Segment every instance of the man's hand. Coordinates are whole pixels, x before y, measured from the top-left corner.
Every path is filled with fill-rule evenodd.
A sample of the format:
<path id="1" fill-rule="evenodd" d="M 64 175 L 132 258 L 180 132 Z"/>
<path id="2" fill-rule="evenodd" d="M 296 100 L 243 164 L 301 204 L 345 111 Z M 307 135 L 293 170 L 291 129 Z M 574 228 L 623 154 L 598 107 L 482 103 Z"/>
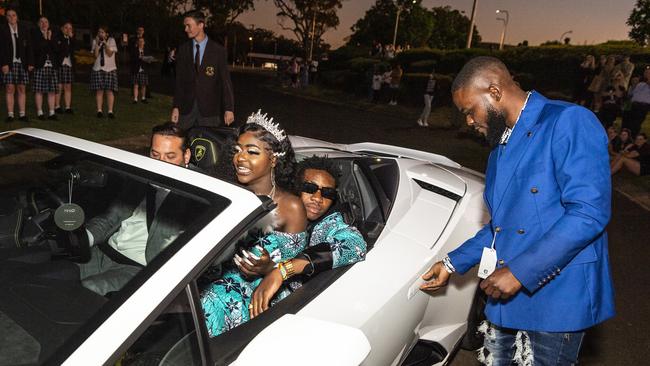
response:
<path id="1" fill-rule="evenodd" d="M 253 293 L 251 304 L 249 310 L 251 319 L 259 315 L 264 311 L 268 309 L 270 301 L 281 286 L 283 281 L 279 270 L 275 269 L 265 276 L 265 277 Z"/>
<path id="2" fill-rule="evenodd" d="M 516 294 L 521 289 L 522 285 L 516 277 L 511 272 L 508 267 L 503 267 L 498 269 L 497 269 L 480 284 L 481 289 L 489 296 L 495 299 L 507 299 Z"/>
<path id="3" fill-rule="evenodd" d="M 421 278 L 428 282 L 423 283 L 420 287 L 420 290 L 429 294 L 433 294 L 434 292 L 447 285 L 450 275 L 446 270 L 443 265 L 442 261 L 438 261 L 430 268 L 428 272 L 423 275 Z"/>
<path id="4" fill-rule="evenodd" d="M 30 65 L 28 67 L 28 71 L 31 72 L 34 70 L 34 66 Z"/>
<path id="5" fill-rule="evenodd" d="M 176 123 L 178 123 L 179 119 L 179 110 L 178 108 L 174 108 L 172 109 L 171 118 L 171 122 Z"/>
<path id="6" fill-rule="evenodd" d="M 225 125 L 229 125 L 228 126 L 233 123 L 234 119 L 234 113 L 231 111 L 226 111 L 224 114 L 224 121 Z"/>
<path id="7" fill-rule="evenodd" d="M 249 255 L 238 255 L 239 260 L 236 261 L 236 263 L 241 272 L 247 276 L 252 278 L 260 276 L 264 276 L 271 272 L 275 267 L 275 263 L 270 259 L 270 255 L 267 251 L 263 249 L 262 254 L 259 259 L 255 259 L 249 252 L 243 251 L 242 253 L 246 252 Z"/>
<path id="8" fill-rule="evenodd" d="M 2 69 L 2 72 L 3 74 L 7 74 L 9 71 L 10 70 L 8 65 L 3 65 L 1 69 Z"/>

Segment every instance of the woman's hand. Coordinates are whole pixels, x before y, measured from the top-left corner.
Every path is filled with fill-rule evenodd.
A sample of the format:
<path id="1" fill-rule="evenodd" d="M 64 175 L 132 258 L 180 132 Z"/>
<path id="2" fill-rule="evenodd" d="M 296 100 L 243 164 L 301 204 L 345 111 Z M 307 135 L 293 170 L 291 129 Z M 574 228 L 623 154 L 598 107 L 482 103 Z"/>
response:
<path id="1" fill-rule="evenodd" d="M 283 283 L 282 276 L 277 268 L 268 273 L 256 289 L 253 294 L 251 303 L 249 307 L 249 311 L 251 319 L 259 315 L 264 311 L 268 309 L 270 301 L 277 292 Z"/>
<path id="2" fill-rule="evenodd" d="M 263 254 L 259 257 L 246 250 L 242 250 L 241 255 L 235 255 L 235 262 L 242 273 L 249 277 L 265 276 L 275 269 L 275 263 L 271 260 L 270 255 L 264 248 L 259 247 Z"/>

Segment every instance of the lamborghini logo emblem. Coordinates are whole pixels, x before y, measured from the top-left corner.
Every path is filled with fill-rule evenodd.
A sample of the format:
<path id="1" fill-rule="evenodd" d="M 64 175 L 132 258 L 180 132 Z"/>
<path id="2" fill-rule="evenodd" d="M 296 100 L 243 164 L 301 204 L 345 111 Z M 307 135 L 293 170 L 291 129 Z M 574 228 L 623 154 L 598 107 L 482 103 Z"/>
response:
<path id="1" fill-rule="evenodd" d="M 194 151 L 194 155 L 197 162 L 202 160 L 206 153 L 206 147 L 202 145 L 199 145 L 195 147 Z"/>

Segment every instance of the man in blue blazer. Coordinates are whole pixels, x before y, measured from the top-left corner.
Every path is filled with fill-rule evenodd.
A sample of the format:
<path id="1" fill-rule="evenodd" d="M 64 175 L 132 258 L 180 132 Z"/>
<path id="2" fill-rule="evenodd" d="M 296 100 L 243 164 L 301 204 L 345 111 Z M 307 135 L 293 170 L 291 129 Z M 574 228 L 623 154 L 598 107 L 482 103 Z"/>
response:
<path id="1" fill-rule="evenodd" d="M 611 204 L 611 186 L 606 134 L 596 117 L 588 110 L 577 105 L 548 99 L 534 91 L 524 92 L 513 80 L 505 65 L 498 59 L 490 57 L 476 57 L 468 62 L 454 80 L 452 91 L 454 103 L 466 117 L 467 124 L 485 134 L 492 147 L 487 167 L 484 197 L 492 219 L 474 236 L 433 266 L 423 277 L 427 282 L 420 288 L 426 292 L 433 292 L 446 285 L 452 273 L 457 272 L 463 274 L 479 263 L 479 272 L 485 271 L 480 287 L 489 296 L 485 311 L 488 321 L 481 327 L 485 334 L 485 345 L 478 358 L 493 365 L 509 365 L 513 360 L 524 365 L 571 364 L 576 362 L 585 329 L 614 316 L 614 301 L 605 228 L 610 218 Z"/>

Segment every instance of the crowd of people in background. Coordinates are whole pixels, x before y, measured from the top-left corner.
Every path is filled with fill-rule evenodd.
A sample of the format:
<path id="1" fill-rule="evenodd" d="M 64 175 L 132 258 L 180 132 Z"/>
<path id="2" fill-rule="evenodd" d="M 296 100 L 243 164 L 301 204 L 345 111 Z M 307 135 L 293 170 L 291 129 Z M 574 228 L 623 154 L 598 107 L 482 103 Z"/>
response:
<path id="1" fill-rule="evenodd" d="M 403 47 L 400 45 L 394 45 L 389 43 L 387 44 L 383 44 L 380 42 L 375 41 L 371 50 L 371 56 L 379 57 L 384 59 L 391 60 L 398 54 L 402 52 L 411 48 L 409 44 L 407 44 Z"/>
<path id="2" fill-rule="evenodd" d="M 20 21 L 17 11 L 10 8 L 5 11 L 6 23 L 0 24 L 0 50 L 1 82 L 4 87 L 7 110 L 6 122 L 16 121 L 29 122 L 29 114 L 27 110 L 27 92 L 29 86 L 34 95 L 35 116 L 40 120 L 57 120 L 64 114 L 73 115 L 73 86 L 75 75 L 75 59 L 74 54 L 79 45 L 75 39 L 74 26 L 68 20 L 60 26 L 53 26 L 45 15 L 39 18 L 36 26 L 31 27 Z M 117 40 L 110 34 L 108 26 L 102 25 L 97 28 L 95 36 L 89 46 L 95 59 L 90 72 L 90 90 L 95 96 L 97 118 L 115 118 L 115 94 L 118 90 L 118 43 L 129 57 L 133 102 L 147 103 L 147 86 L 149 82 L 150 65 L 155 60 L 146 44 L 143 27 L 138 27 L 133 37 L 125 33 Z M 169 49 L 163 62 L 163 72 L 167 75 L 173 75 L 175 64 L 175 49 Z"/>
<path id="3" fill-rule="evenodd" d="M 643 124 L 650 109 L 650 67 L 644 67 L 642 75 L 635 73 L 635 65 L 628 55 L 619 56 L 613 55 L 601 55 L 598 60 L 592 55 L 587 55 L 579 67 L 579 77 L 576 87 L 576 102 L 591 109 L 598 117 L 609 136 L 609 149 L 611 160 L 611 173 L 614 174 L 623 169 L 627 170 L 636 175 L 647 175 L 650 169 L 650 147 L 647 143 L 647 135 L 641 132 Z M 614 124 L 617 118 L 621 118 L 621 126 L 619 130 Z"/>
<path id="4" fill-rule="evenodd" d="M 289 61 L 280 61 L 277 66 L 277 76 L 280 82 L 283 87 L 302 88 L 307 87 L 307 86 L 316 82 L 318 75 L 319 60 L 311 60 L 307 59 L 303 60 L 297 57 L 293 56 Z"/>

